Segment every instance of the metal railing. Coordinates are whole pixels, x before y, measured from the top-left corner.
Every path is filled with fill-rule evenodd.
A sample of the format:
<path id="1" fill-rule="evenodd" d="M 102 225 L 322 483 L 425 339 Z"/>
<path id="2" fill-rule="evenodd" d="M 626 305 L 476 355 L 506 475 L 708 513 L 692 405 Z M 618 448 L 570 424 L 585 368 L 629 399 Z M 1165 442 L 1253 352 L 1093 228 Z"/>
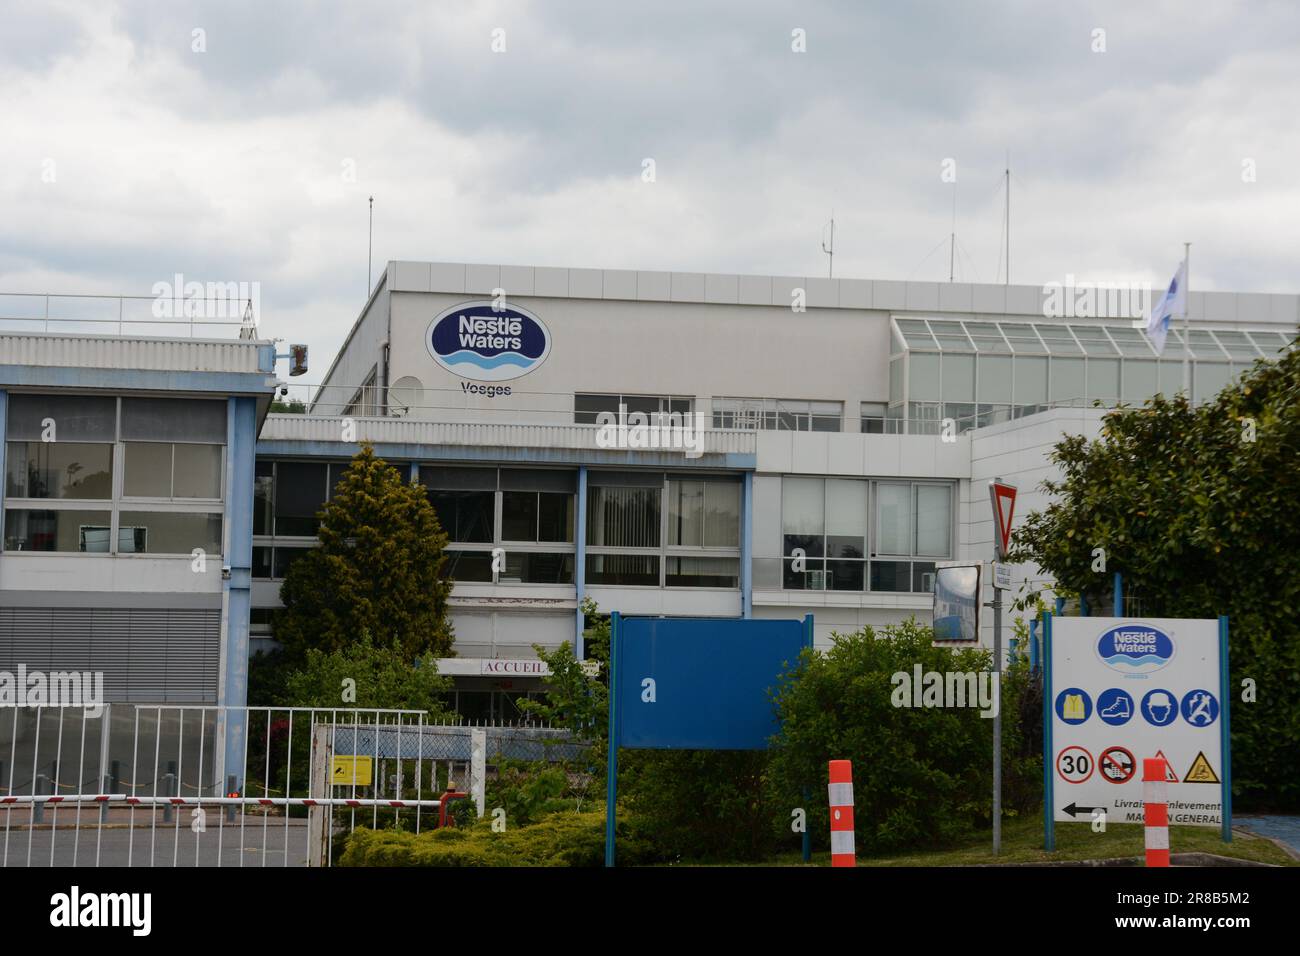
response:
<path id="1" fill-rule="evenodd" d="M 192 338 L 233 337 L 251 329 L 255 332 L 258 320 L 252 298 L 232 298 L 221 295 L 185 297 L 74 294 L 35 294 L 0 292 L 0 332 L 32 332 L 130 336 L 184 336 Z"/>
<path id="2" fill-rule="evenodd" d="M 564 731 L 541 728 L 479 727 L 431 722 L 424 711 L 340 708 L 104 704 L 98 715 L 82 706 L 0 708 L 0 815 L 3 819 L 0 865 L 329 866 L 342 839 L 358 826 L 393 826 L 420 833 L 451 791 L 472 790 L 481 815 L 486 765 L 503 758 L 556 760 L 571 756 L 575 746 Z"/>

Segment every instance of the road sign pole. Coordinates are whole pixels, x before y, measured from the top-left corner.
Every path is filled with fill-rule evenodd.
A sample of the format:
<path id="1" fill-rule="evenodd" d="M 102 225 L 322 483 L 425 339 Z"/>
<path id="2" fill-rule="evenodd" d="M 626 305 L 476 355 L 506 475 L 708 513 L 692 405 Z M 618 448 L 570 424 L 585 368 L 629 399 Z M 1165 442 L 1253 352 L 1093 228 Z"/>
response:
<path id="1" fill-rule="evenodd" d="M 617 753 L 619 741 L 617 717 L 617 670 L 620 645 L 620 634 L 621 614 L 616 611 L 611 614 L 611 633 L 609 653 L 609 674 L 607 748 L 607 803 L 605 867 L 615 866 L 615 823 L 617 792 Z"/>
<path id="2" fill-rule="evenodd" d="M 1042 676 L 1043 737 L 1044 813 L 1044 849 L 1049 852 L 1054 850 L 1054 782 L 1052 774 L 1052 755 L 1053 750 L 1051 713 L 1052 701 L 1052 624 L 1053 614 L 1045 611 L 1043 625 Z"/>
<path id="3" fill-rule="evenodd" d="M 1000 854 L 1001 836 L 1001 790 L 1002 778 L 1001 765 L 1002 759 L 1001 702 L 1002 647 L 1001 622 L 1001 614 L 1002 606 L 1001 589 L 995 586 L 993 607 L 994 655 L 994 679 L 998 704 L 994 714 L 993 723 L 993 848 L 994 855 Z"/>
<path id="4" fill-rule="evenodd" d="M 1222 774 L 1221 794 L 1223 812 L 1221 835 L 1224 842 L 1232 842 L 1231 744 L 1230 733 L 1230 690 L 1231 686 L 1229 670 L 1229 617 L 1222 614 L 1219 618 L 1220 693 L 1221 709 L 1220 725 Z"/>
<path id="5" fill-rule="evenodd" d="M 1001 621 L 1002 601 L 1002 590 L 997 579 L 997 563 L 1005 558 L 1009 549 L 1010 532 L 1014 511 L 1016 488 L 996 477 L 989 485 L 990 500 L 994 525 L 993 616 L 993 677 L 998 698 L 998 705 L 994 715 L 993 736 L 993 797 L 992 801 L 993 833 L 993 854 L 1000 854 L 1001 838 L 1002 756 L 1001 683 L 1003 666 Z"/>

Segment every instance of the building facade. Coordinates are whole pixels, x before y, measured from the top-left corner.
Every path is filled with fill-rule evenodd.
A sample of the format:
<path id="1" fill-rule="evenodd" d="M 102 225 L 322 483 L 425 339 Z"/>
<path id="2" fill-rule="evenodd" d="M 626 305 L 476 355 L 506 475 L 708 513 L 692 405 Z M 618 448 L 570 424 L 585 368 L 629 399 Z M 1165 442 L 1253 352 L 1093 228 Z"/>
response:
<path id="1" fill-rule="evenodd" d="M 251 338 L 222 342 L 27 333 L 0 334 L 0 421 L 5 429 L 4 552 L 0 556 L 0 670 L 18 661 L 109 670 L 112 699 L 241 703 L 249 648 L 266 647 L 286 568 L 316 542 L 317 514 L 362 442 L 425 487 L 448 534 L 456 656 L 439 664 L 456 682 L 454 705 L 467 716 L 511 720 L 515 699 L 545 684 L 534 647 L 581 641 L 583 599 L 628 614 L 772 618 L 813 616 L 819 646 L 836 633 L 930 615 L 936 565 L 991 557 L 993 529 L 986 483 L 996 476 L 1020 485 L 1019 516 L 1044 503 L 1038 483 L 1054 474 L 1046 455 L 1064 433 L 1096 434 L 1102 408 L 1185 387 L 1204 401 L 1254 361 L 1273 357 L 1295 338 L 1300 296 L 1192 292 L 1189 339 L 1176 327 L 1159 357 L 1128 315 L 1101 304 L 1060 309 L 1060 290 L 1035 287 L 389 262 L 304 414 L 267 414 L 276 385 L 274 344 Z M 57 443 L 42 440 L 48 418 L 59 427 Z M 1017 582 L 1037 583 L 1035 568 L 1018 568 Z"/>

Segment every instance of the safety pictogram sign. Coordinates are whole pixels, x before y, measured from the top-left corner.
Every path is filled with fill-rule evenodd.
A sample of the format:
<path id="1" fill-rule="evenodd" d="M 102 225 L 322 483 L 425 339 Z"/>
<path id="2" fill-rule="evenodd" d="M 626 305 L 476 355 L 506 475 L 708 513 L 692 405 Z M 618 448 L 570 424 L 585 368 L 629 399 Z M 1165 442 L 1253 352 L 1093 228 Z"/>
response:
<path id="1" fill-rule="evenodd" d="M 1136 762 L 1132 753 L 1123 747 L 1113 746 L 1103 751 L 1100 755 L 1098 760 L 1099 772 L 1102 778 L 1112 783 L 1119 784 L 1125 783 L 1133 778 L 1136 768 Z"/>
<path id="2" fill-rule="evenodd" d="M 1166 772 L 1166 783 L 1176 783 L 1180 782 L 1178 777 L 1174 770 L 1172 765 L 1169 760 L 1165 756 L 1162 750 L 1156 750 L 1155 758 L 1163 760 Z"/>
<path id="3" fill-rule="evenodd" d="M 1063 749 L 1058 755 L 1056 765 L 1058 773 L 1065 781 L 1075 784 L 1080 784 L 1085 782 L 1091 777 L 1094 767 L 1092 755 L 1086 749 L 1076 746 L 1071 746 Z"/>
<path id="4" fill-rule="evenodd" d="M 1187 771 L 1183 779 L 1185 783 L 1201 783 L 1220 784 L 1221 780 L 1215 773 L 1203 752 L 1198 753 L 1191 766 Z"/>

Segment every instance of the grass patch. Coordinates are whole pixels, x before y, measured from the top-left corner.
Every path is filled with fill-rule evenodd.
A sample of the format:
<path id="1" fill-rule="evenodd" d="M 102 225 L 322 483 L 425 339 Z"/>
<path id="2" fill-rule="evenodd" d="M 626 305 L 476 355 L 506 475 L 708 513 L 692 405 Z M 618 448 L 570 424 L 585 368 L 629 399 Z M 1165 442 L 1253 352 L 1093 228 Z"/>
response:
<path id="1" fill-rule="evenodd" d="M 991 848 L 991 833 L 985 833 L 979 840 L 948 849 L 872 857 L 857 856 L 858 865 L 877 867 L 908 866 L 928 867 L 1094 860 L 1129 858 L 1141 861 L 1144 856 L 1144 827 L 1136 824 L 1111 824 L 1104 833 L 1094 833 L 1088 823 L 1056 823 L 1056 851 L 1048 853 L 1042 849 L 1043 833 L 1041 816 L 1034 816 L 1005 821 L 1003 828 L 1002 852 L 994 858 Z M 1223 843 L 1218 829 L 1170 826 L 1170 844 L 1172 853 L 1203 852 L 1250 861 L 1289 866 L 1300 865 L 1270 841 L 1252 835 L 1234 831 L 1232 843 Z M 829 866 L 829 852 L 814 853 L 812 864 L 804 864 L 800 852 L 793 851 L 759 864 L 735 864 L 769 866 Z"/>

